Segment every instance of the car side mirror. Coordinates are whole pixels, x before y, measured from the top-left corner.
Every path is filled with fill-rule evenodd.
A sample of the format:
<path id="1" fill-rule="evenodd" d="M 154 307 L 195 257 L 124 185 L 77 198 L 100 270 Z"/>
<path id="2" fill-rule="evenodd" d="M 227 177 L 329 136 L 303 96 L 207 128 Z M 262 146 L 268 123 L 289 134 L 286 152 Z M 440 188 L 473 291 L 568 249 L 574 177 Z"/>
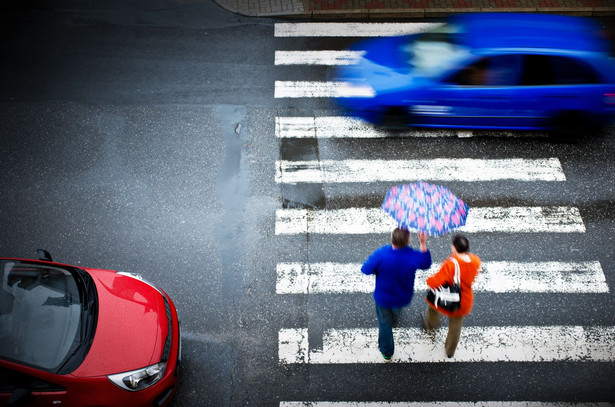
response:
<path id="1" fill-rule="evenodd" d="M 40 260 L 52 262 L 53 261 L 51 256 L 49 252 L 46 250 L 42 249 L 38 249 L 37 252 Z"/>
<path id="2" fill-rule="evenodd" d="M 11 394 L 8 401 L 7 406 L 16 407 L 25 405 L 34 401 L 34 397 L 28 389 L 19 387 L 15 389 Z"/>

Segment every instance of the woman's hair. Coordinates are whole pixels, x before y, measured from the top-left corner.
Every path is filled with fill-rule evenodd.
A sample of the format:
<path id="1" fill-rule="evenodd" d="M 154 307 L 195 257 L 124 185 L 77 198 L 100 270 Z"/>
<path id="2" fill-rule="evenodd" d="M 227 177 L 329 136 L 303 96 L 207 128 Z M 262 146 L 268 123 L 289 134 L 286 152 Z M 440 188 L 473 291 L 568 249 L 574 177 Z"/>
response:
<path id="1" fill-rule="evenodd" d="M 452 239 L 452 243 L 458 253 L 464 253 L 468 251 L 470 247 L 468 239 L 464 236 L 460 234 L 455 234 Z"/>
<path id="2" fill-rule="evenodd" d="M 409 245 L 410 239 L 410 233 L 408 230 L 404 230 L 399 228 L 396 228 L 392 233 L 392 238 L 391 236 L 392 243 L 394 246 L 399 247 L 405 247 Z"/>

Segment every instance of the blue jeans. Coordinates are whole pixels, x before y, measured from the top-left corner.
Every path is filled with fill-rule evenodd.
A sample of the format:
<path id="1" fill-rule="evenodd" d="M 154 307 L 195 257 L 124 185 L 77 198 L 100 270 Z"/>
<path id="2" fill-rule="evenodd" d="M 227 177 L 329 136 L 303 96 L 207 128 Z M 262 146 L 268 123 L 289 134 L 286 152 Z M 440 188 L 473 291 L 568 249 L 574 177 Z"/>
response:
<path id="1" fill-rule="evenodd" d="M 392 327 L 393 329 L 393 317 L 399 312 L 401 308 L 389 308 L 381 307 L 376 302 L 376 310 L 378 318 L 378 329 L 379 327 L 378 341 L 379 349 L 382 354 L 387 357 L 392 357 L 394 353 L 394 341 Z"/>

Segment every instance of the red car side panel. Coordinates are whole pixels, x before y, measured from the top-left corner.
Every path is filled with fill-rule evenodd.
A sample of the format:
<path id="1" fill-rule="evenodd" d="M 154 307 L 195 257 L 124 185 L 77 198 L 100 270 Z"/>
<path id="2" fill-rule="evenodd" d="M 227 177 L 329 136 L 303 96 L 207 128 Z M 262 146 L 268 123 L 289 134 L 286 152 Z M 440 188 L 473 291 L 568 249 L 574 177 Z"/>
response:
<path id="1" fill-rule="evenodd" d="M 30 407 L 34 407 L 55 405 L 67 407 L 115 407 L 120 406 L 151 407 L 154 400 L 168 389 L 173 388 L 173 395 L 178 381 L 174 371 L 176 365 L 174 360 L 168 364 L 164 378 L 154 386 L 138 392 L 130 392 L 119 388 L 109 381 L 106 376 L 91 378 L 77 378 L 70 375 L 60 376 L 14 364 L 0 359 L 0 366 L 8 368 L 64 387 L 67 391 L 61 392 L 33 392 L 34 402 L 24 405 Z M 5 405 L 11 395 L 0 393 L 0 405 Z M 176 355 L 177 348 L 171 354 Z"/>

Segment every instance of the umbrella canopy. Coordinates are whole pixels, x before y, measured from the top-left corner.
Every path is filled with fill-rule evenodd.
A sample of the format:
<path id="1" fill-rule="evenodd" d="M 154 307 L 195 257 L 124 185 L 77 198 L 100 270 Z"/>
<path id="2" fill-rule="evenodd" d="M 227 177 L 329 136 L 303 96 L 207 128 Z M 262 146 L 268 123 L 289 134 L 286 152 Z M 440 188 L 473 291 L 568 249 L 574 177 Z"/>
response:
<path id="1" fill-rule="evenodd" d="M 464 225 L 469 211 L 469 206 L 445 187 L 421 181 L 417 183 L 394 186 L 388 192 L 382 204 L 382 209 L 396 220 L 402 229 L 424 231 L 433 236 L 437 236 L 445 234 Z"/>

